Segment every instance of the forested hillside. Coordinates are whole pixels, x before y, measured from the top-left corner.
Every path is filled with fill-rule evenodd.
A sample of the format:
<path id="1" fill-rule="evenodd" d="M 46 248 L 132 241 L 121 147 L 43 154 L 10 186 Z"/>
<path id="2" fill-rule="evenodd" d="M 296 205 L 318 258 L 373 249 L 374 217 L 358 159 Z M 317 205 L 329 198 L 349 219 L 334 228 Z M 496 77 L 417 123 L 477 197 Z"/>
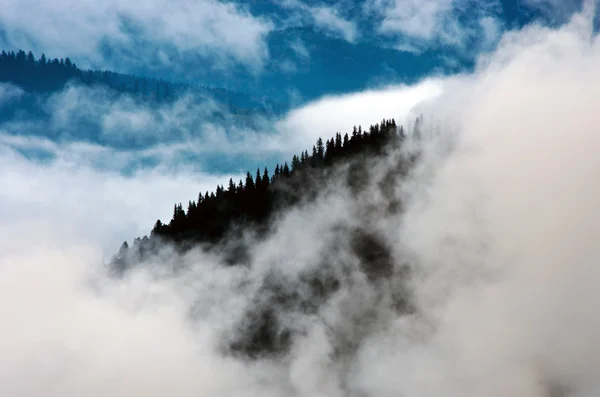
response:
<path id="1" fill-rule="evenodd" d="M 38 93 L 46 93 L 60 90 L 69 82 L 75 82 L 87 85 L 101 85 L 121 93 L 127 93 L 147 100 L 163 102 L 171 101 L 188 92 L 206 95 L 228 106 L 231 112 L 246 113 L 250 111 L 276 113 L 285 110 L 282 105 L 266 99 L 253 97 L 245 93 L 233 91 L 217 87 L 210 87 L 180 83 L 175 83 L 159 79 L 140 77 L 134 75 L 117 73 L 112 71 L 82 70 L 69 57 L 49 59 L 43 53 L 37 60 L 33 53 L 20 50 L 7 52 L 3 50 L 0 56 L 0 82 L 11 83 L 20 87 L 27 92 Z"/>
<path id="2" fill-rule="evenodd" d="M 312 148 L 292 157 L 291 161 L 276 165 L 272 173 L 266 168 L 247 173 L 245 180 L 230 180 L 227 187 L 219 185 L 214 192 L 201 192 L 185 206 L 181 203 L 174 204 L 173 218 L 167 223 L 157 220 L 150 235 L 135 239 L 132 246 L 125 242 L 110 264 L 119 276 L 142 263 L 153 262 L 153 257 L 162 257 L 161 264 L 195 249 L 218 253 L 229 265 L 250 266 L 252 245 L 278 232 L 272 228 L 279 215 L 299 206 L 308 205 L 331 189 L 349 189 L 355 197 L 365 194 L 382 195 L 384 204 L 379 208 L 362 208 L 366 220 L 370 211 L 382 211 L 392 216 L 402 211 L 402 204 L 394 193 L 396 180 L 409 172 L 416 158 L 414 153 L 390 157 L 390 153 L 400 153 L 406 137 L 404 128 L 391 119 L 372 126 L 367 130 L 355 126 L 351 134 L 336 133 L 334 137 L 324 140 L 320 137 Z M 319 309 L 339 287 L 342 279 L 329 273 L 330 265 L 324 262 L 317 266 L 318 271 L 307 273 L 301 286 L 291 286 L 278 279 L 266 279 L 255 297 L 262 302 L 246 313 L 245 319 L 225 349 L 231 354 L 254 358 L 287 353 L 294 335 L 293 329 L 279 321 L 275 313 L 288 310 L 305 314 L 316 313 Z M 361 269 L 369 280 L 375 283 L 390 276 L 395 270 L 390 249 L 378 233 L 367 222 L 341 232 L 355 256 L 360 259 Z M 378 182 L 374 182 L 371 168 L 384 158 L 395 159 Z M 393 297 L 393 307 L 402 312 L 410 310 L 405 291 L 399 288 Z M 340 354 L 357 347 L 350 345 L 360 339 L 345 342 L 340 339 Z M 283 268 L 292 264 L 280 263 Z M 418 118 L 415 127 L 422 121 Z"/>
<path id="3" fill-rule="evenodd" d="M 197 199 L 189 200 L 186 207 L 181 203 L 175 203 L 172 218 L 166 225 L 161 220 L 157 220 L 151 232 L 151 236 L 188 246 L 194 243 L 207 243 L 216 244 L 234 230 L 250 226 L 260 230 L 264 228 L 275 211 L 288 207 L 315 196 L 333 167 L 341 162 L 351 160 L 353 165 L 353 172 L 349 175 L 347 181 L 350 186 L 359 188 L 361 175 L 360 166 L 364 166 L 364 160 L 370 156 L 377 156 L 390 147 L 399 145 L 404 139 L 404 127 L 397 128 L 395 120 L 391 119 L 371 126 L 368 131 L 363 131 L 361 126 L 355 127 L 350 135 L 338 133 L 333 137 L 324 141 L 320 137 L 310 152 L 306 149 L 298 155 L 294 155 L 289 163 L 277 164 L 271 175 L 267 167 L 256 170 L 255 174 L 248 171 L 245 180 L 234 181 L 230 178 L 228 186 L 217 186 L 214 192 L 200 192 Z M 134 240 L 134 247 L 151 240 L 146 237 Z M 127 249 L 128 245 L 125 241 L 123 249 Z"/>

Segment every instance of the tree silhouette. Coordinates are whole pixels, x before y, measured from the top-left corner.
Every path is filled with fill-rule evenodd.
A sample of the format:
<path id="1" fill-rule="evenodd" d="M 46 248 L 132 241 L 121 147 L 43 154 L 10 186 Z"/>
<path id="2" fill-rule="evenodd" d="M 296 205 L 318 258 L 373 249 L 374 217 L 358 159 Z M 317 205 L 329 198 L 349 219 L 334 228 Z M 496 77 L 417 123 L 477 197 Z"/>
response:
<path id="1" fill-rule="evenodd" d="M 391 119 L 382 121 L 363 132 L 362 126 L 354 127 L 351 138 L 346 134 L 337 133 L 324 144 L 320 137 L 314 146 L 312 155 L 306 150 L 292 157 L 290 168 L 287 161 L 282 165 L 277 164 L 271 177 L 266 166 L 262 173 L 257 168 L 255 177 L 248 171 L 244 180 L 240 180 L 237 186 L 231 178 L 226 189 L 219 185 L 214 192 L 199 193 L 197 201 L 189 201 L 186 212 L 180 203 L 174 204 L 172 220 L 167 225 L 157 220 L 151 232 L 151 238 L 146 242 L 140 241 L 140 247 L 154 247 L 151 240 L 158 237 L 178 243 L 188 241 L 218 244 L 233 230 L 242 230 L 246 227 L 251 227 L 264 232 L 268 229 L 269 221 L 276 210 L 292 205 L 300 200 L 314 198 L 318 194 L 322 182 L 329 171 L 336 164 L 343 161 L 351 161 L 348 183 L 353 190 L 363 185 L 366 172 L 363 158 L 383 153 L 386 147 L 399 147 L 405 138 L 403 126 L 397 127 L 395 121 Z M 323 157 L 319 156 L 319 147 L 323 152 Z M 236 258 L 244 256 L 235 254 Z"/>

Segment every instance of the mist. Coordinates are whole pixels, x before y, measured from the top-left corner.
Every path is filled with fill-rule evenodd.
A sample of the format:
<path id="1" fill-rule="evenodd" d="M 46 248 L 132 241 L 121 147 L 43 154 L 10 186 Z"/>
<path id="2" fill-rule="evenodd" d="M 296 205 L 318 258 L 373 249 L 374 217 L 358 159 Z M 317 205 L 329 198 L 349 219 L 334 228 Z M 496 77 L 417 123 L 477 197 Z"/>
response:
<path id="1" fill-rule="evenodd" d="M 0 329 L 0 394 L 9 396 L 200 395 L 247 396 L 491 396 L 534 397 L 591 396 L 599 394 L 600 346 L 599 245 L 600 217 L 595 207 L 600 200 L 598 152 L 600 115 L 595 104 L 600 88 L 600 44 L 592 29 L 593 11 L 586 8 L 558 30 L 534 25 L 504 35 L 495 52 L 482 56 L 474 73 L 439 79 L 441 93 L 411 110 L 425 115 L 426 131 L 419 160 L 408 177 L 395 173 L 394 163 L 405 154 L 397 151 L 370 164 L 368 183 L 357 193 L 345 185 L 342 178 L 334 178 L 317 200 L 280 213 L 269 237 L 254 241 L 249 267 L 228 267 L 219 253 L 197 249 L 178 256 L 166 245 L 162 254 L 116 280 L 108 275 L 102 259 L 102 242 L 91 237 L 84 222 L 65 222 L 72 227 L 55 227 L 80 214 L 55 211 L 54 204 L 0 224 L 0 310 L 4 325 Z M 230 354 L 224 346 L 243 332 L 245 316 L 272 304 L 280 324 L 293 331 L 289 347 L 283 355 L 249 359 Z M 310 313 L 274 304 L 265 285 L 281 286 L 307 300 L 315 299 L 302 279 L 314 273 L 338 280 L 340 286 Z M 374 279 L 361 267 L 361 257 L 350 249 L 351 230 L 362 226 L 378 236 L 389 257 L 389 272 Z M 93 225 L 105 234 L 119 233 L 118 226 L 98 220 Z M 391 214 L 385 208 L 394 198 L 403 202 L 404 212 Z M 379 187 L 383 181 L 390 184 L 384 193 Z"/>

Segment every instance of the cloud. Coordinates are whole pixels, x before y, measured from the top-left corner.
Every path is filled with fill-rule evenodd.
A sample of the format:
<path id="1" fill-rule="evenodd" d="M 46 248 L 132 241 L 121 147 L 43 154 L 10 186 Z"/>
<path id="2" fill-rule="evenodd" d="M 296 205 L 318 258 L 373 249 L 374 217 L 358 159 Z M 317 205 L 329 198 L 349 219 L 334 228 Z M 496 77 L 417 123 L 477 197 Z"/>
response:
<path id="1" fill-rule="evenodd" d="M 310 53 L 304 42 L 298 39 L 291 42 L 289 43 L 290 47 L 294 52 L 299 59 L 304 60 L 310 59 Z"/>
<path id="2" fill-rule="evenodd" d="M 342 18 L 336 10 L 330 7 L 314 7 L 309 10 L 316 26 L 337 34 L 347 41 L 352 43 L 357 39 L 358 31 L 355 24 Z"/>
<path id="3" fill-rule="evenodd" d="M 313 143 L 319 136 L 325 139 L 339 130 L 349 132 L 353 125 L 367 127 L 381 120 L 393 117 L 400 122 L 406 121 L 413 110 L 422 103 L 432 100 L 442 93 L 441 86 L 442 82 L 438 79 L 427 79 L 422 82 L 413 86 L 392 86 L 356 93 L 338 96 L 329 96 L 304 105 L 289 112 L 284 119 L 278 123 L 277 129 L 285 132 L 290 140 L 297 136 L 306 142 L 306 137 L 311 137 Z M 296 139 L 298 145 L 302 144 Z"/>
<path id="4" fill-rule="evenodd" d="M 11 364 L 3 362 L 0 383 L 3 393 L 27 397 L 43 394 L 50 396 L 73 396 L 84 392 L 91 396 L 112 395 L 122 396 L 132 393 L 159 396 L 173 391 L 182 396 L 219 393 L 228 397 L 249 389 L 259 392 L 266 387 L 259 384 L 260 375 L 267 379 L 267 374 L 230 359 L 219 359 L 210 343 L 214 337 L 211 330 L 186 326 L 182 298 L 166 287 L 141 276 L 126 282 L 121 287 L 101 285 L 92 290 L 85 284 L 87 280 L 97 281 L 97 275 L 84 265 L 94 265 L 89 259 L 97 254 L 94 250 L 77 247 L 66 247 L 58 240 L 56 246 L 43 249 L 32 248 L 26 255 L 13 256 L 5 254 L 0 262 L 2 278 L 3 295 L 9 291 L 13 301 L 0 303 L 3 314 L 9 316 L 11 322 L 2 330 L 10 337 L 0 342 L 6 357 L 11 359 Z M 25 282 L 31 282 L 29 291 L 14 287 Z M 44 241 L 56 241 L 50 236 L 44 236 Z M 44 354 L 43 359 L 35 352 Z M 33 281 L 32 275 L 40 277 Z M 44 331 L 37 328 L 43 324 Z"/>
<path id="5" fill-rule="evenodd" d="M 105 1 L 100 3 L 87 0 L 75 2 L 63 1 L 34 1 L 8 0 L 3 2 L 3 11 L 0 17 L 0 27 L 4 32 L 0 46 L 7 48 L 22 48 L 50 54 L 75 57 L 81 65 L 106 68 L 115 66 L 106 64 L 101 52 L 104 46 L 117 50 L 124 48 L 135 53 L 135 57 L 146 57 L 146 53 L 140 53 L 143 42 L 152 41 L 155 48 L 165 50 L 170 46 L 181 52 L 197 54 L 224 59 L 232 59 L 253 67 L 260 67 L 268 56 L 265 39 L 272 26 L 268 20 L 253 16 L 242 7 L 215 0 L 201 0 L 192 2 L 152 0 L 140 4 L 116 0 Z"/>
<path id="6" fill-rule="evenodd" d="M 284 161 L 300 150 L 312 146 L 318 137 L 327 138 L 338 130 L 349 132 L 353 125 L 368 126 L 378 120 L 392 116 L 399 120 L 403 120 L 414 106 L 438 95 L 440 82 L 436 80 L 428 80 L 416 86 L 388 86 L 359 93 L 327 97 L 302 105 L 277 118 L 256 115 L 246 118 L 230 114 L 228 109 L 206 96 L 187 94 L 170 103 L 154 104 L 129 94 L 117 94 L 101 87 L 70 85 L 48 97 L 38 98 L 35 103 L 46 116 L 15 117 L 0 124 L 0 143 L 22 153 L 73 162 L 97 169 L 124 171 L 157 164 L 171 168 L 196 162 L 203 170 L 216 156 L 232 162 L 237 159 L 236 170 L 250 159 L 257 161 Z"/>
<path id="7" fill-rule="evenodd" d="M 481 59 L 474 72 L 412 87 L 426 99 L 416 109 L 457 129 L 449 147 L 444 135 L 427 134 L 419 162 L 408 177 L 401 177 L 393 165 L 403 154 L 394 152 L 363 167 L 370 177 L 363 191 L 353 192 L 345 186 L 343 166 L 314 203 L 306 203 L 280 214 L 271 235 L 252 244 L 250 267 L 222 267 L 219 254 L 194 251 L 185 256 L 167 255 L 117 281 L 101 275 L 98 247 L 88 233 L 119 233 L 121 226 L 104 223 L 103 218 L 114 212 L 124 219 L 134 216 L 122 208 L 127 202 L 154 206 L 152 194 L 141 194 L 153 177 L 120 192 L 117 208 L 95 206 L 83 223 L 78 212 L 63 211 L 61 201 L 81 207 L 92 192 L 101 198 L 126 184 L 103 190 L 94 185 L 96 174 L 70 179 L 73 168 L 60 177 L 34 167 L 19 173 L 15 180 L 1 181 L 0 200 L 13 199 L 0 206 L 0 310 L 7 325 L 0 329 L 0 389 L 9 396 L 164 395 L 282 396 L 412 395 L 443 396 L 585 397 L 599 394 L 600 348 L 598 242 L 600 220 L 596 209 L 600 196 L 597 180 L 600 117 L 594 104 L 600 89 L 594 82 L 600 78 L 600 39 L 593 33 L 590 15 L 583 13 L 558 30 L 535 26 L 504 35 L 497 50 Z M 287 356 L 249 361 L 223 354 L 223 343 L 245 329 L 238 323 L 257 308 L 273 308 L 283 324 L 297 332 Z M 312 272 L 337 278 L 340 286 L 310 315 L 274 300 L 265 285 L 273 283 L 306 298 L 314 297 L 302 279 Z M 381 239 L 392 262 L 390 275 L 373 281 L 360 270 L 365 261 L 351 249 L 349 229 L 365 227 Z M 40 182 L 60 191 L 51 202 L 43 194 L 31 195 L 45 202 L 44 211 L 22 211 L 18 221 L 11 217 L 24 193 L 35 193 Z M 396 310 L 399 292 L 406 293 L 412 310 Z M 390 198 L 403 200 L 403 214 L 387 211 Z M 179 273 L 168 270 L 174 262 L 186 265 Z M 357 113 L 363 103 L 348 99 Z"/>
<path id="8" fill-rule="evenodd" d="M 340 11 L 336 7 L 321 5 L 309 5 L 299 0 L 284 0 L 278 5 L 292 11 L 299 12 L 299 15 L 292 19 L 306 20 L 309 23 L 331 35 L 341 38 L 353 44 L 358 39 L 359 31 L 355 22 L 347 19 L 342 16 Z"/>
<path id="9" fill-rule="evenodd" d="M 18 87 L 11 84 L 5 83 L 0 83 L 0 107 L 8 104 L 14 100 L 17 99 L 23 95 L 23 90 Z"/>
<path id="10" fill-rule="evenodd" d="M 497 42 L 500 37 L 501 33 L 501 26 L 495 18 L 489 17 L 482 17 L 479 22 L 481 26 L 483 35 L 482 40 L 482 46 L 485 48 L 489 48 Z"/>
<path id="11" fill-rule="evenodd" d="M 379 29 L 383 33 L 391 33 L 400 32 L 411 37 L 415 37 L 419 39 L 430 40 L 435 34 L 439 34 L 440 20 L 445 14 L 449 13 L 452 9 L 453 0 L 436 0 L 424 2 L 393 2 L 386 7 L 385 12 L 386 15 Z M 373 6 L 382 7 L 382 2 L 373 2 Z"/>
<path id="12" fill-rule="evenodd" d="M 173 205 L 176 201 L 186 203 L 200 192 L 212 191 L 217 184 L 225 184 L 230 176 L 239 179 L 242 175 L 226 174 L 209 174 L 181 166 L 175 171 L 159 165 L 154 168 L 140 169 L 126 176 L 113 169 L 104 170 L 86 161 L 86 157 L 99 155 L 84 147 L 69 149 L 79 156 L 65 154 L 49 162 L 31 161 L 0 141 L 0 157 L 5 166 L 0 181 L 5 188 L 0 196 L 0 213 L 3 220 L 2 225 L 25 226 L 38 219 L 45 228 L 55 229 L 57 234 L 73 236 L 109 256 L 125 240 L 134 235 L 146 235 L 158 218 L 168 221 L 172 215 Z M 104 161 L 112 161 L 113 153 L 105 149 Z M 38 240 L 33 245 L 44 243 Z"/>
<path id="13" fill-rule="evenodd" d="M 72 84 L 49 96 L 30 94 L 25 95 L 25 106 L 16 114 L 8 113 L 0 124 L 0 142 L 12 149 L 38 157 L 64 159 L 95 168 L 116 171 L 157 165 L 176 167 L 195 163 L 201 170 L 218 156 L 232 163 L 237 159 L 236 170 L 244 164 L 242 156 L 246 159 L 268 158 L 290 152 L 292 148 L 279 135 L 273 125 L 271 118 L 258 114 L 244 116 L 231 114 L 229 108 L 207 96 L 188 93 L 171 102 L 157 103 L 128 94 L 120 94 L 98 86 L 86 86 Z M 15 90 L 8 86 L 3 92 L 9 93 Z"/>
<path id="14" fill-rule="evenodd" d="M 453 151 L 445 157 L 432 150 L 414 184 L 406 187 L 412 197 L 399 239 L 417 259 L 415 290 L 422 320 L 398 322 L 384 350 L 375 338 L 364 364 L 376 378 L 361 378 L 374 393 L 391 393 L 441 395 L 585 396 L 596 394 L 600 387 L 594 374 L 598 367 L 598 333 L 596 287 L 598 283 L 597 216 L 593 205 L 600 193 L 594 180 L 597 163 L 595 152 L 600 142 L 595 128 L 600 121 L 591 100 L 598 95 L 598 87 L 588 84 L 598 78 L 600 51 L 598 37 L 592 34 L 590 15 L 577 15 L 572 23 L 558 31 L 537 26 L 506 35 L 496 53 L 481 64 L 476 74 L 453 82 L 460 92 L 447 91 L 432 108 L 458 123 L 461 129 Z M 423 330 L 416 341 L 408 339 L 414 330 Z"/>
<path id="15" fill-rule="evenodd" d="M 490 0 L 474 2 L 467 0 L 428 0 L 424 1 L 410 0 L 369 0 L 363 7 L 368 14 L 373 15 L 379 18 L 379 23 L 376 28 L 376 33 L 385 37 L 397 39 L 396 47 L 402 50 L 419 52 L 429 47 L 449 45 L 456 49 L 465 50 L 469 47 L 466 43 L 473 40 L 477 41 L 480 35 L 484 34 L 482 46 L 486 49 L 497 37 L 500 24 L 499 18 L 500 6 L 496 0 Z"/>

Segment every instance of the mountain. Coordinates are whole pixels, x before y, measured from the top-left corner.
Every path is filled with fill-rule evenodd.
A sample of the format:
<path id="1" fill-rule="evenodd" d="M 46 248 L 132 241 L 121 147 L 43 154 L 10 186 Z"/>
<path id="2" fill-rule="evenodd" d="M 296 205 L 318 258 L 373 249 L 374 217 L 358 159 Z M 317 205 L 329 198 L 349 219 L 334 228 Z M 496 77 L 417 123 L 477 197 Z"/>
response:
<path id="1" fill-rule="evenodd" d="M 125 241 L 110 263 L 115 275 L 122 276 L 143 263 L 149 263 L 157 258 L 164 266 L 175 258 L 197 249 L 222 255 L 230 266 L 249 266 L 252 245 L 276 233 L 272 228 L 280 214 L 299 206 L 309 205 L 324 194 L 329 186 L 344 186 L 355 195 L 368 194 L 373 184 L 372 166 L 384 157 L 395 158 L 394 162 L 376 185 L 379 194 L 387 200 L 383 208 L 363 208 L 366 217 L 370 211 L 384 211 L 391 216 L 402 210 L 402 204 L 394 197 L 395 181 L 399 175 L 406 175 L 417 157 L 401 150 L 406 138 L 405 130 L 392 119 L 380 122 L 363 131 L 360 126 L 344 136 L 339 133 L 324 142 L 320 137 L 310 151 L 306 150 L 293 157 L 289 164 L 277 165 L 271 176 L 266 168 L 256 171 L 256 178 L 249 171 L 244 181 L 229 181 L 228 187 L 218 186 L 214 192 L 200 192 L 196 200 L 189 200 L 186 210 L 181 203 L 175 204 L 172 219 L 165 224 L 157 220 L 149 237 L 136 238 L 131 246 Z M 248 312 L 238 334 L 230 342 L 227 348 L 230 354 L 253 358 L 283 354 L 288 350 L 294 333 L 292 329 L 278 322 L 275 312 L 288 306 L 305 314 L 314 313 L 336 290 L 340 280 L 326 272 L 315 271 L 306 275 L 305 286 L 286 286 L 275 280 L 266 280 L 262 290 L 256 294 L 260 297 L 269 297 L 271 303 L 259 305 Z M 365 223 L 341 232 L 349 239 L 354 254 L 360 259 L 362 272 L 373 282 L 389 275 L 393 268 L 390 249 L 376 231 Z M 399 311 L 409 310 L 402 291 L 398 291 L 396 304 Z M 417 119 L 413 131 L 416 135 L 422 119 Z M 294 295 L 300 290 L 308 290 L 305 296 Z M 329 266 L 323 262 L 321 271 Z M 394 157 L 391 153 L 404 153 Z"/>
<path id="2" fill-rule="evenodd" d="M 89 70 L 81 70 L 69 57 L 48 59 L 44 53 L 37 59 L 31 51 L 18 50 L 9 52 L 3 51 L 0 55 L 0 82 L 11 83 L 21 88 L 28 93 L 49 93 L 63 89 L 67 83 L 102 86 L 120 93 L 126 93 L 139 96 L 148 100 L 161 101 L 171 101 L 187 93 L 206 96 L 227 106 L 230 112 L 243 114 L 251 111 L 264 113 L 275 112 L 279 113 L 286 108 L 281 104 L 264 98 L 258 98 L 248 94 L 223 88 L 171 82 L 163 79 L 149 78 L 109 71 Z"/>

